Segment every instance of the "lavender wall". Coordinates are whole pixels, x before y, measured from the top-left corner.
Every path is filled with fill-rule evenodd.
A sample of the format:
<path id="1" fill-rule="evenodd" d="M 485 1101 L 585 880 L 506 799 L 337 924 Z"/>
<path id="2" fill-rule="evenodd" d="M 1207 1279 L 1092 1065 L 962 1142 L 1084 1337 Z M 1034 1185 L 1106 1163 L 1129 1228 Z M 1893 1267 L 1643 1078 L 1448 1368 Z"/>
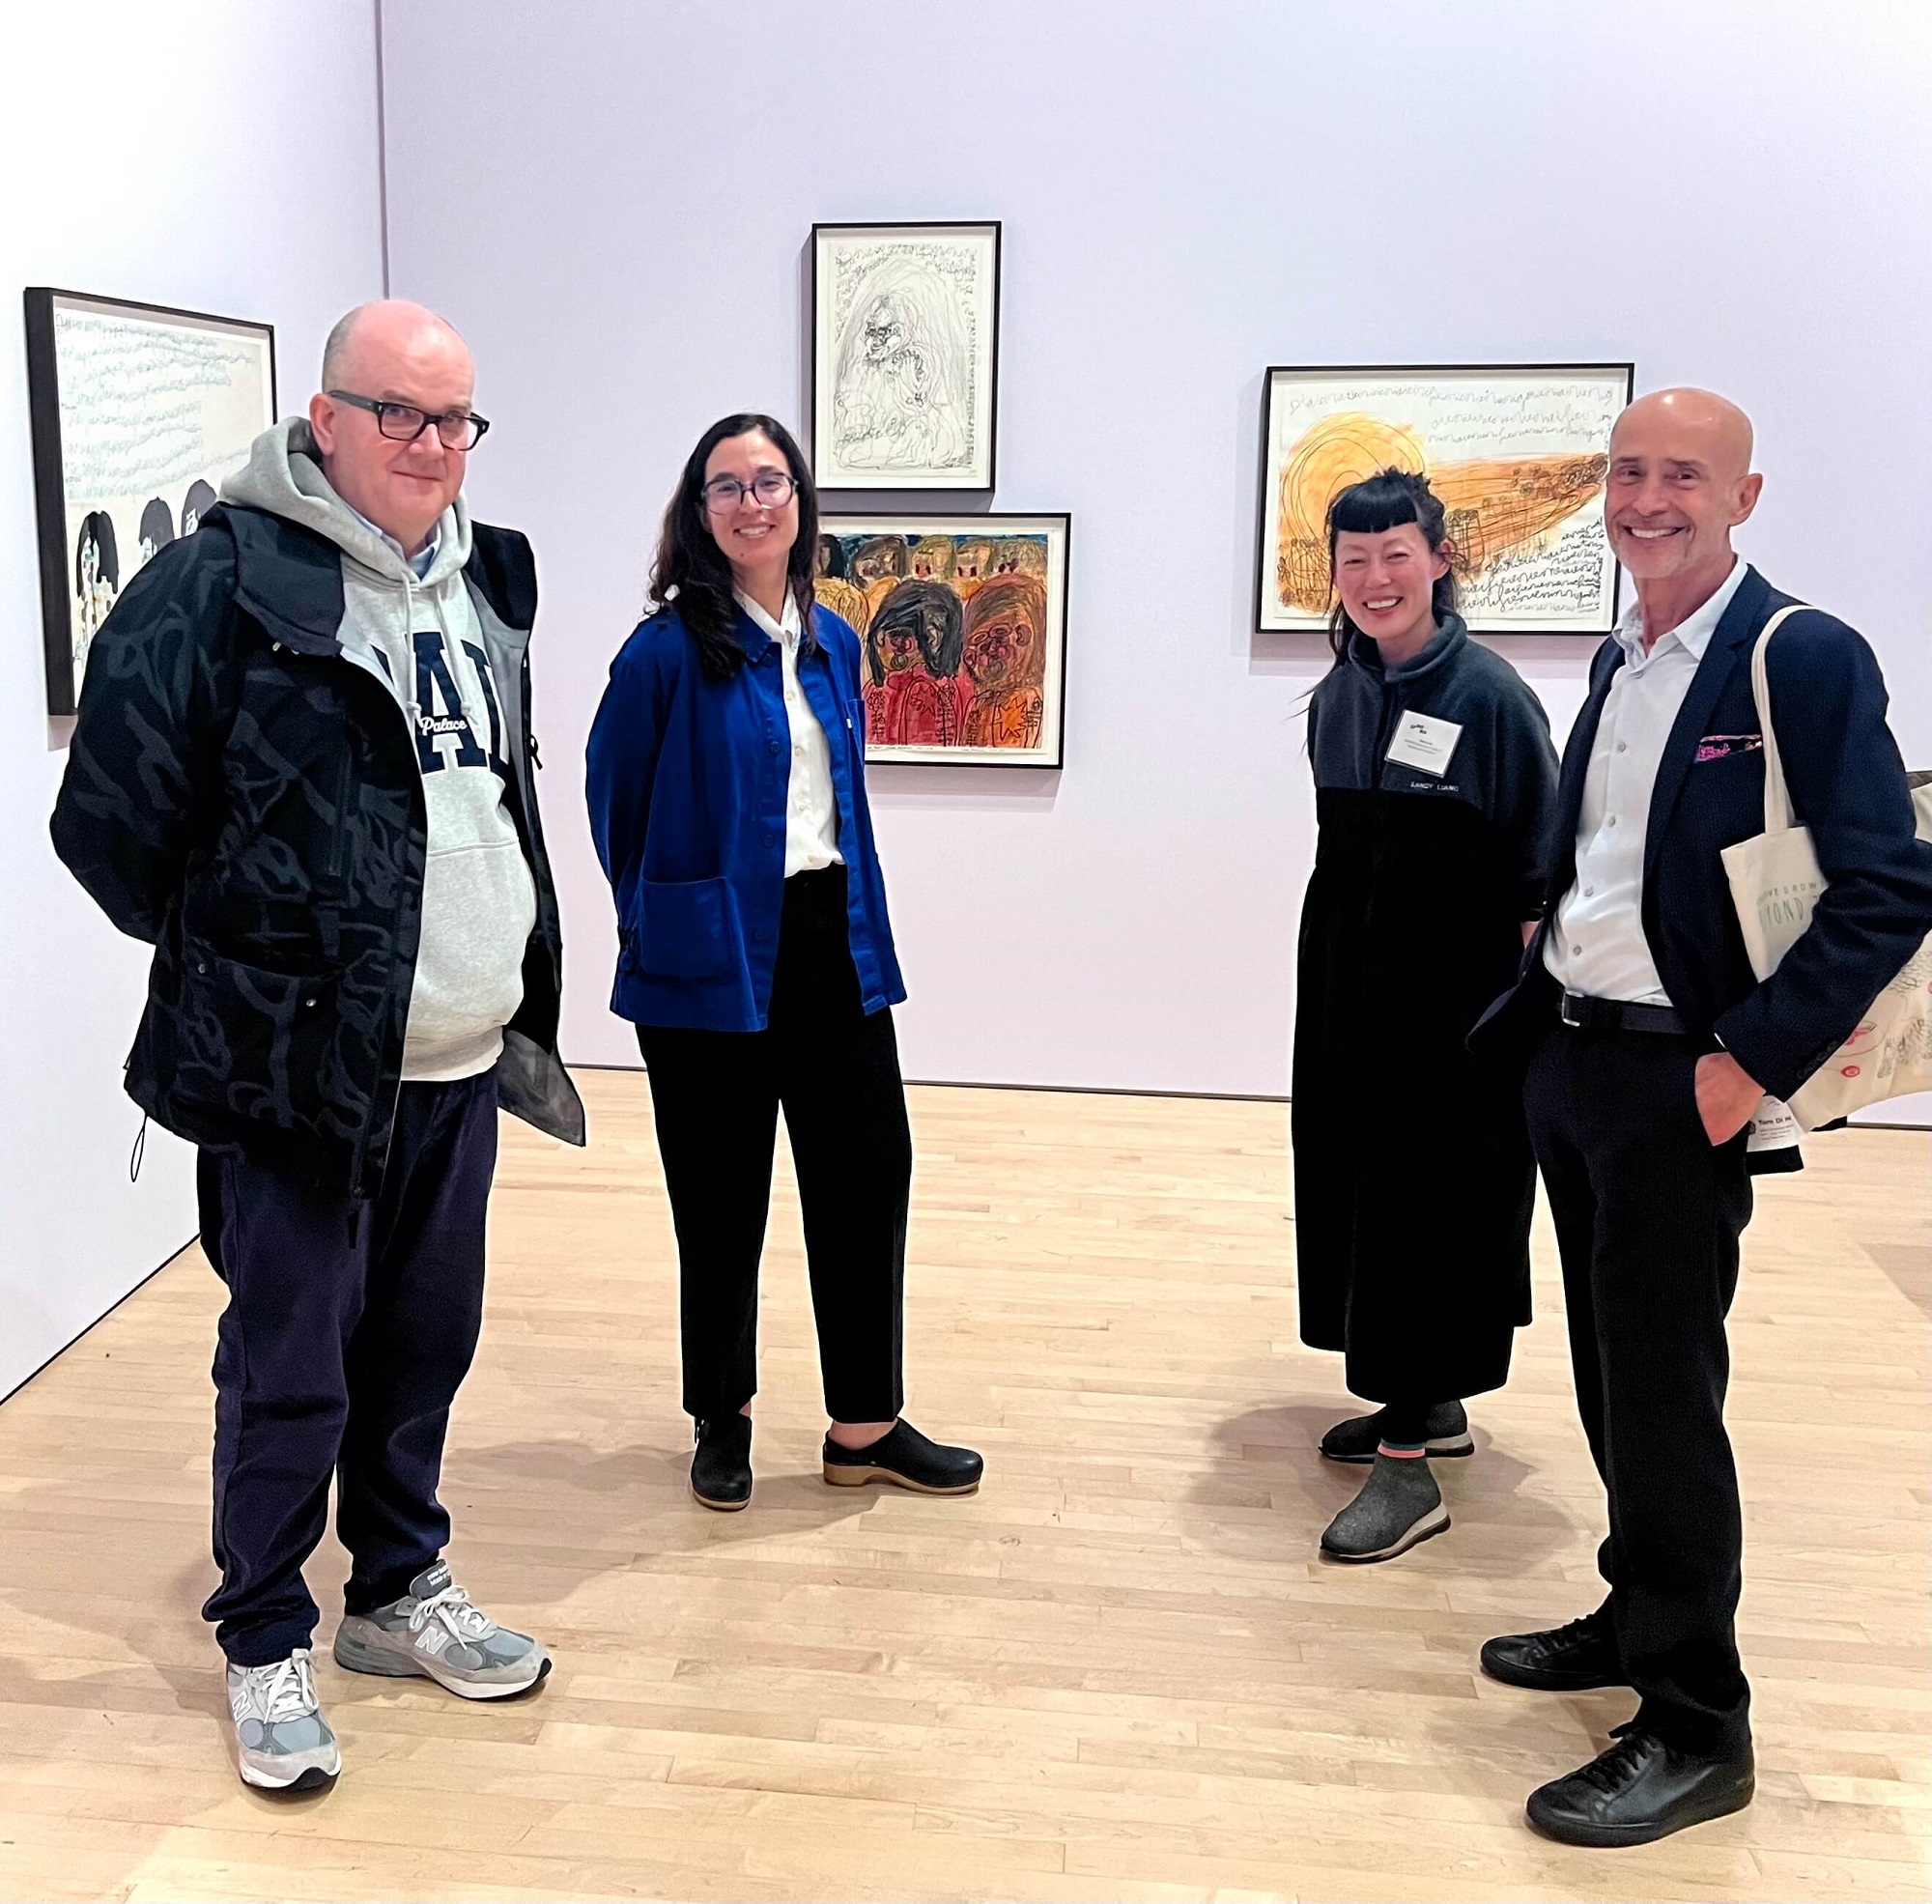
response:
<path id="1" fill-rule="evenodd" d="M 314 0 L 299 9 L 260 7 L 247 0 L 183 0 L 162 9 L 129 0 L 99 0 L 84 16 L 48 9 L 9 11 L 0 172 L 9 183 L 0 241 L 0 600 L 7 636 L 0 653 L 0 994 L 5 1012 L 0 1118 L 0 1397 L 64 1346 L 195 1234 L 191 1151 L 151 1129 L 139 1183 L 128 1182 L 128 1159 L 141 1116 L 121 1090 L 122 1068 L 145 994 L 147 948 L 118 936 L 53 857 L 45 826 L 66 759 L 67 724 L 46 719 L 19 287 L 37 283 L 267 320 L 276 324 L 284 402 L 304 399 L 327 328 L 343 308 L 382 287 L 374 15 L 369 0 Z"/>
<path id="2" fill-rule="evenodd" d="M 1321 660 L 1308 639 L 1249 633 L 1258 396 L 1264 364 L 1636 358 L 1641 385 L 1707 382 L 1753 411 L 1769 488 L 1743 544 L 1782 585 L 1829 603 L 1867 630 L 1887 662 L 1908 755 L 1932 763 L 1926 312 L 1932 305 L 1922 9 L 1631 0 L 1617 9 L 1428 5 L 936 3 L 895 12 L 832 0 L 806 9 L 595 0 L 546 9 L 385 0 L 394 284 L 447 310 L 474 340 L 495 434 L 472 465 L 477 508 L 533 532 L 546 594 L 537 670 L 546 794 L 571 940 L 566 1048 L 577 1062 L 636 1063 L 635 1044 L 605 1009 L 613 948 L 609 903 L 581 819 L 581 750 L 611 654 L 634 621 L 655 516 L 696 432 L 730 408 L 801 414 L 801 251 L 813 219 L 1000 216 L 1007 226 L 998 507 L 1073 511 L 1069 711 L 1065 772 L 876 769 L 872 791 L 911 1000 L 900 1019 L 908 1073 L 932 1078 L 1265 1094 L 1286 1089 L 1295 924 L 1314 825 L 1296 709 Z M 1508 644 L 1563 731 L 1577 702 L 1587 641 Z"/>

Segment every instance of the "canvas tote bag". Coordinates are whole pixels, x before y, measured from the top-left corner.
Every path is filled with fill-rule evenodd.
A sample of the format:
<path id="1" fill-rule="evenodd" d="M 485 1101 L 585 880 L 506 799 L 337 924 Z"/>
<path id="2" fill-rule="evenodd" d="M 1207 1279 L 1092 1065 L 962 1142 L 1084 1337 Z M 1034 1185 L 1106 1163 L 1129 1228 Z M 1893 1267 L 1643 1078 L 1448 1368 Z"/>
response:
<path id="1" fill-rule="evenodd" d="M 1768 977 L 1809 924 L 1817 898 L 1825 887 L 1808 828 L 1795 824 L 1772 717 L 1766 661 L 1771 639 L 1786 618 L 1807 605 L 1792 605 L 1773 616 L 1754 646 L 1750 678 L 1763 739 L 1765 831 L 1721 851 L 1750 965 L 1760 980 Z M 1799 1124 L 1807 1130 L 1887 1098 L 1932 1089 L 1932 937 L 1928 939 L 1864 1011 L 1850 1037 L 1788 1100 Z M 1932 838 L 1932 776 L 1913 776 L 1918 838 Z"/>

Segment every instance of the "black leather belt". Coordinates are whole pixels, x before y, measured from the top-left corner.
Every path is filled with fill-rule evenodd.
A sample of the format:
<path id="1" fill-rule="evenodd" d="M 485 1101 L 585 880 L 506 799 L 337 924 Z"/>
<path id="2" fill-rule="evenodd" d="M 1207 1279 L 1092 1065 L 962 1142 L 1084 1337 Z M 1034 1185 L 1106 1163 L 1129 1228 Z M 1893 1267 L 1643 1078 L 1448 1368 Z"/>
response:
<path id="1" fill-rule="evenodd" d="M 1690 1036 L 1690 1028 L 1671 1007 L 1601 999 L 1566 991 L 1559 1001 L 1559 1017 L 1565 1026 L 1593 1034 L 1631 1033 L 1672 1036 Z"/>

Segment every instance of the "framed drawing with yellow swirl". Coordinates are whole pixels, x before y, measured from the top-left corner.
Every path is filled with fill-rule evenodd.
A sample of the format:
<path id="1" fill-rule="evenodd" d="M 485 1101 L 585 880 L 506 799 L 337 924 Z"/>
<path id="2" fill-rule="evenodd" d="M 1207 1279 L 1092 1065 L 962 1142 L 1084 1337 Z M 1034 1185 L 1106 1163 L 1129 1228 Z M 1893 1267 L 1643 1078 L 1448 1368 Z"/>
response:
<path id="1" fill-rule="evenodd" d="M 1634 390 L 1634 365 L 1616 364 L 1269 368 L 1264 382 L 1256 585 L 1257 632 L 1324 628 L 1332 607 L 1326 513 L 1338 492 L 1388 467 L 1425 473 L 1444 504 L 1463 612 L 1474 634 L 1607 634 L 1617 614 L 1618 571 L 1603 526 L 1603 502 L 1610 427 Z"/>

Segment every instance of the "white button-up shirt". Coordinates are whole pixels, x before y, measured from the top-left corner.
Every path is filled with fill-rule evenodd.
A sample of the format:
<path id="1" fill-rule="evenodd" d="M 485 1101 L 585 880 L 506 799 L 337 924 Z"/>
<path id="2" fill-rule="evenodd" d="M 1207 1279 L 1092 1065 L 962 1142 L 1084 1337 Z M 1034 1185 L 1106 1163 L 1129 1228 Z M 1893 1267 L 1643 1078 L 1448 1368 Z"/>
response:
<path id="1" fill-rule="evenodd" d="M 786 812 L 784 877 L 843 862 L 837 845 L 838 814 L 827 738 L 800 685 L 797 657 L 803 627 L 795 598 L 788 588 L 781 620 L 775 621 L 756 602 L 734 590 L 737 601 L 753 622 L 779 646 L 790 744 Z"/>
<path id="2" fill-rule="evenodd" d="M 1642 884 L 1649 808 L 1663 749 L 1711 638 L 1747 571 L 1741 557 L 1718 592 L 1675 629 L 1662 633 L 1645 652 L 1641 605 L 1634 600 L 1613 634 L 1627 655 L 1607 692 L 1588 762 L 1577 827 L 1575 880 L 1561 900 L 1545 951 L 1545 965 L 1567 990 L 1604 999 L 1669 1006 L 1641 924 Z"/>

